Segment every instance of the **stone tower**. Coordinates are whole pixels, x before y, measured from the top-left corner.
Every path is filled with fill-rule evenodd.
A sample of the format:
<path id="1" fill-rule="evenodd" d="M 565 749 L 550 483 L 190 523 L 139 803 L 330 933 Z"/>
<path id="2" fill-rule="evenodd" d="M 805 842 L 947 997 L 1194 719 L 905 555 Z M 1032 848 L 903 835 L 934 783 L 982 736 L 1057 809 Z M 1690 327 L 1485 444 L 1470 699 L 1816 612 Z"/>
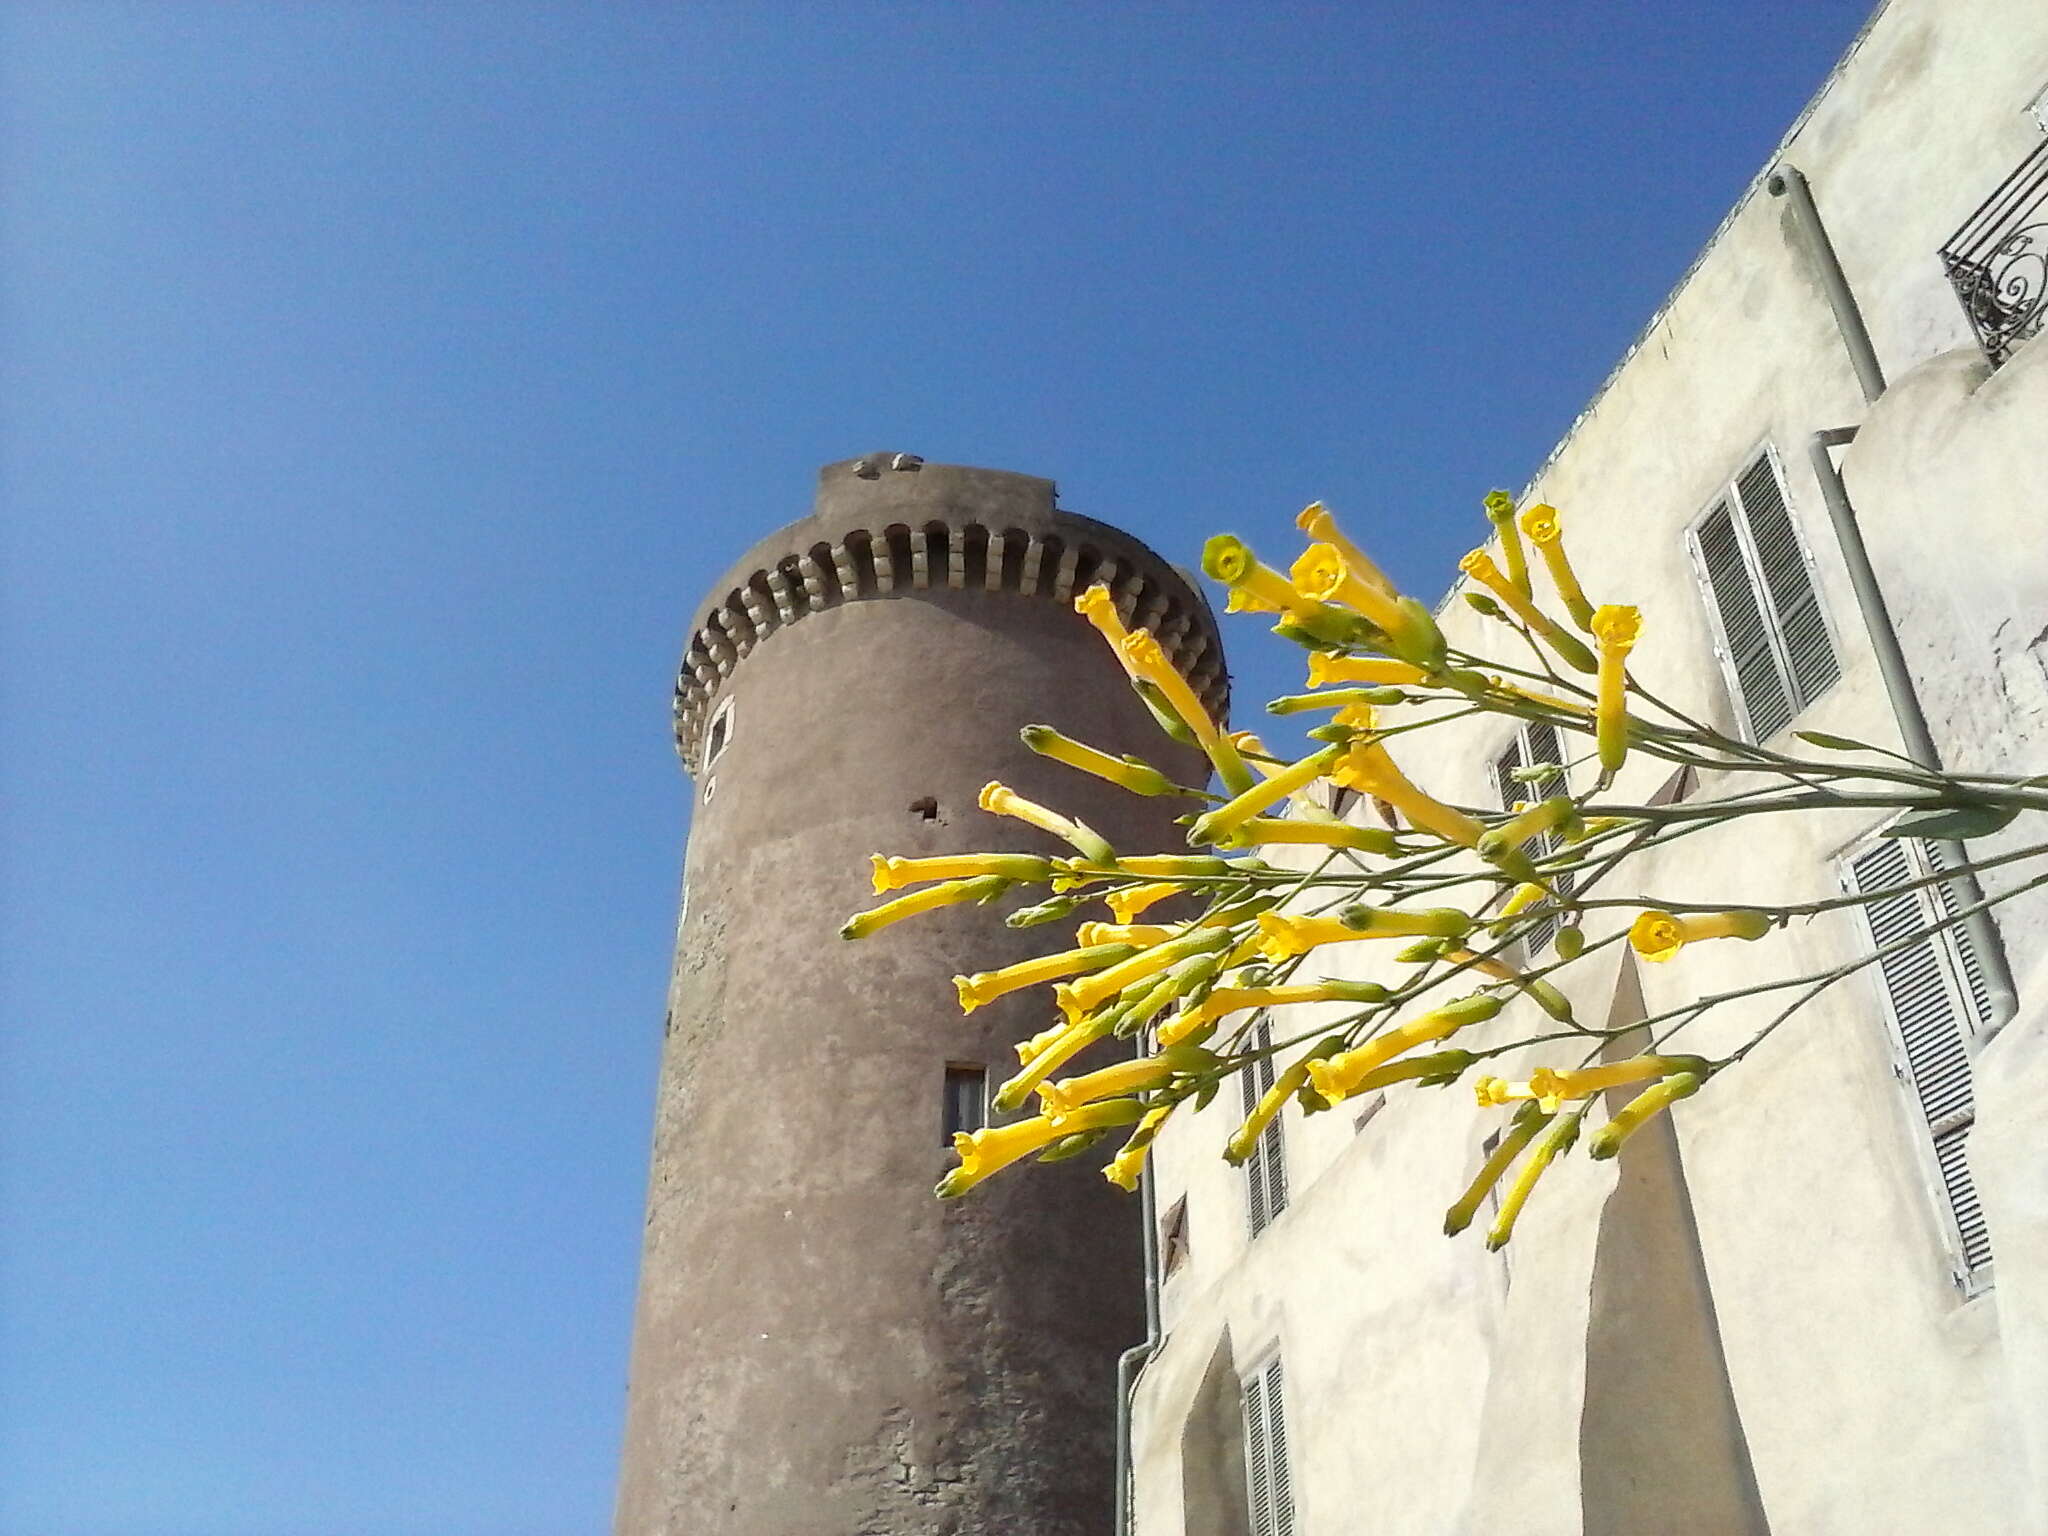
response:
<path id="1" fill-rule="evenodd" d="M 690 637 L 676 695 L 677 746 L 696 786 L 657 1112 L 617 1522 L 623 1536 L 1098 1536 L 1111 1517 L 1115 1359 L 1142 1336 L 1139 1205 L 1099 1177 L 1100 1157 L 1011 1173 L 952 1203 L 935 1200 L 932 1185 L 952 1163 L 945 1124 L 1016 1067 L 1013 1045 L 1051 1021 L 1044 999 L 1017 995 L 962 1017 L 949 978 L 1066 946 L 1067 925 L 1010 931 L 987 909 L 942 910 L 850 944 L 836 934 L 846 916 L 879 900 L 867 887 L 868 854 L 1066 850 L 1031 828 L 977 810 L 978 789 L 993 778 L 1081 817 L 1120 846 L 1152 850 L 1179 845 L 1185 802 L 1141 800 L 1027 752 L 1016 732 L 1035 720 L 1200 783 L 1207 765 L 1159 733 L 1102 640 L 1070 607 L 1072 594 L 1105 581 L 1131 622 L 1151 627 L 1220 719 L 1227 685 L 1212 615 L 1186 579 L 1135 539 L 1057 507 L 1051 481 L 881 454 L 824 468 L 813 514 L 759 543 L 713 590 Z"/>

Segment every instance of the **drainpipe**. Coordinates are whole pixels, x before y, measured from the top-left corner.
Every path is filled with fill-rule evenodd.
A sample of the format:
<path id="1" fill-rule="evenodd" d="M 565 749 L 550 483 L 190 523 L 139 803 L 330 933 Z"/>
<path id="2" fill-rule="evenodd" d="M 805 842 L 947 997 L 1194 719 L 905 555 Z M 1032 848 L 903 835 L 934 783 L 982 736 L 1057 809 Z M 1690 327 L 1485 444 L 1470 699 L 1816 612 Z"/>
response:
<path id="1" fill-rule="evenodd" d="M 1819 263 L 1822 284 L 1867 403 L 1876 401 L 1886 388 L 1886 382 L 1869 335 L 1834 248 L 1819 213 L 1810 188 L 1801 171 L 1782 163 L 1765 183 L 1772 197 L 1788 197 L 1796 220 L 1807 235 Z"/>
<path id="2" fill-rule="evenodd" d="M 1816 431 L 1809 442 L 1809 453 L 1908 757 L 1925 768 L 1938 771 L 1942 765 L 1884 598 L 1876 578 L 1846 487 L 1829 451 L 1856 438 L 1856 427 Z M 1977 1039 L 1987 1040 L 2017 1013 L 2019 1000 L 2005 947 L 1988 909 L 1974 913 L 1961 924 L 1976 951 L 1987 989 L 1991 1015 Z M 1965 871 L 1948 883 L 1963 907 L 1975 905 L 1985 898 L 1976 874 Z M 1943 841 L 1935 844 L 1943 860 L 1959 867 L 1969 860 L 1962 843 Z"/>
<path id="3" fill-rule="evenodd" d="M 1132 1490 L 1132 1409 L 1137 1373 L 1157 1349 L 1161 1338 L 1156 1212 L 1155 1178 L 1149 1165 L 1142 1173 L 1141 1212 L 1144 1228 L 1143 1246 L 1146 1324 L 1146 1341 L 1121 1354 L 1117 1366 L 1115 1505 L 1115 1536 L 1130 1536 L 1134 1517 Z"/>

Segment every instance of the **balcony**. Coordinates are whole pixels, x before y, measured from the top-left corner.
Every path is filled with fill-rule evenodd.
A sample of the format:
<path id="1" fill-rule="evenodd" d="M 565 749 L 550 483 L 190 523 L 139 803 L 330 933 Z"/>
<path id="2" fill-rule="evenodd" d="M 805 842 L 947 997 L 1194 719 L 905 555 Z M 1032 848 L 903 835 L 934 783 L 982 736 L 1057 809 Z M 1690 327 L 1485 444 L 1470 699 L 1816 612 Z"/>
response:
<path id="1" fill-rule="evenodd" d="M 1940 249 L 1943 266 L 1985 354 L 1994 368 L 2009 360 L 2016 348 L 2041 330 L 2048 315 L 2048 141 L 2031 152 Z"/>

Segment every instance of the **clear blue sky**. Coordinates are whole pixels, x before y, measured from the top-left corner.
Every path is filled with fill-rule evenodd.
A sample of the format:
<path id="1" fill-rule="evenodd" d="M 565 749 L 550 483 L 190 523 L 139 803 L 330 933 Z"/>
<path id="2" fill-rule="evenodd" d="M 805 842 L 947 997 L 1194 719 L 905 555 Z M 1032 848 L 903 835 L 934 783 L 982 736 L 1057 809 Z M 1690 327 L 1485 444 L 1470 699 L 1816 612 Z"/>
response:
<path id="1" fill-rule="evenodd" d="M 552 1536 L 607 1528 L 686 792 L 667 737 L 668 692 L 686 621 L 707 582 L 755 536 L 805 510 L 817 464 L 879 447 L 1056 477 L 1070 506 L 1125 525 L 1182 560 L 1218 527 L 1274 542 L 1305 500 L 1330 499 L 1409 586 L 1435 595 L 1492 484 L 1518 485 L 1573 418 L 1856 31 L 1865 0 L 1690 5 L 1341 5 L 11 5 L 0 20 L 0 466 L 4 847 L 0 1070 L 0 1531 L 9 1536 Z M 1279 686 L 1237 634 L 1250 690 Z"/>

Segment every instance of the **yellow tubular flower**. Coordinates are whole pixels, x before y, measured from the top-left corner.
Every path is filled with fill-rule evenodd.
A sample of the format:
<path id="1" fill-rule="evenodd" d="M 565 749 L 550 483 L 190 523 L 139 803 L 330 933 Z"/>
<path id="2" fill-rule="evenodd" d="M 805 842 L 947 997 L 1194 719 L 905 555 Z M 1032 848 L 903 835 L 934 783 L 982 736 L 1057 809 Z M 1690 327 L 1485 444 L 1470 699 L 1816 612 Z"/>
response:
<path id="1" fill-rule="evenodd" d="M 1134 1146 L 1128 1145 L 1113 1157 L 1102 1170 L 1106 1180 L 1129 1193 L 1138 1189 L 1141 1176 L 1149 1151 L 1149 1143 L 1142 1143 Z"/>
<path id="2" fill-rule="evenodd" d="M 1055 1125 L 1044 1115 L 1006 1125 L 955 1134 L 954 1144 L 960 1163 L 936 1186 L 941 1198 L 958 1197 L 1006 1166 L 1081 1131 L 1131 1123 L 1141 1118 L 1144 1108 L 1132 1099 L 1089 1105 Z"/>
<path id="3" fill-rule="evenodd" d="M 1513 498 L 1503 491 L 1493 491 L 1483 499 L 1483 506 L 1501 541 L 1504 559 L 1507 563 L 1507 578 L 1514 588 L 1525 596 L 1533 595 L 1526 559 L 1515 521 L 1515 508 Z"/>
<path id="4" fill-rule="evenodd" d="M 1281 614 L 1287 611 L 1245 588 L 1233 587 L 1226 589 L 1225 613 L 1251 612 L 1256 613 Z"/>
<path id="5" fill-rule="evenodd" d="M 1353 1088 L 1353 1095 L 1376 1090 L 1399 1082 L 1425 1078 L 1435 1078 L 1444 1081 L 1453 1080 L 1478 1059 L 1473 1053 L 1457 1049 L 1453 1049 L 1408 1058 L 1381 1066 L 1366 1074 Z"/>
<path id="6" fill-rule="evenodd" d="M 1311 754 L 1241 793 L 1223 805 L 1197 818 L 1188 834 L 1189 842 L 1213 844 L 1224 840 L 1260 812 L 1324 776 L 1337 760 L 1343 749 L 1333 745 Z"/>
<path id="7" fill-rule="evenodd" d="M 1475 848 L 1483 857 L 1493 859 L 1506 852 L 1517 850 L 1530 840 L 1557 829 L 1575 814 L 1576 806 L 1568 796 L 1555 796 L 1529 806 L 1517 806 L 1517 813 L 1507 822 L 1485 833 Z"/>
<path id="8" fill-rule="evenodd" d="M 1538 609 L 1529 598 L 1506 578 L 1483 549 L 1470 551 L 1460 562 L 1460 570 L 1492 591 L 1498 599 L 1551 647 L 1567 664 L 1582 672 L 1591 673 L 1598 669 L 1592 652 L 1579 640 Z"/>
<path id="9" fill-rule="evenodd" d="M 1462 938 L 1473 927 L 1473 918 L 1459 908 L 1443 907 L 1408 910 L 1356 903 L 1344 908 L 1338 919 L 1355 935 L 1370 937 L 1416 937 L 1454 939 Z"/>
<path id="10" fill-rule="evenodd" d="M 1312 688 L 1335 684 L 1356 684 L 1378 686 L 1410 686 L 1426 684 L 1429 676 L 1420 668 L 1401 660 L 1339 656 L 1323 652 L 1311 652 L 1307 659 L 1307 681 Z"/>
<path id="11" fill-rule="evenodd" d="M 1057 1122 L 1080 1106 L 1104 1098 L 1132 1094 L 1164 1085 L 1177 1073 L 1194 1069 L 1214 1059 L 1208 1053 L 1188 1046 L 1155 1055 L 1118 1063 L 1078 1077 L 1043 1083 L 1038 1088 L 1044 1115 Z"/>
<path id="12" fill-rule="evenodd" d="M 1311 540 L 1324 543 L 1335 547 L 1356 575 L 1390 595 L 1396 594 L 1396 587 L 1366 554 L 1341 531 L 1334 518 L 1321 501 L 1311 503 L 1297 517 L 1295 526 Z"/>
<path id="13" fill-rule="evenodd" d="M 1091 586 L 1073 600 L 1074 609 L 1100 632 L 1113 648 L 1118 647 L 1129 634 L 1116 611 L 1114 600 L 1105 585 L 1098 583 Z"/>
<path id="14" fill-rule="evenodd" d="M 1210 952 L 1176 964 L 1149 986 L 1141 989 L 1138 999 L 1124 1007 L 1119 1027 L 1127 1034 L 1143 1030 L 1160 1013 L 1191 992 L 1210 983 L 1222 966 L 1224 956 Z M 1181 1041 L 1161 1039 L 1160 1045 L 1173 1045 Z"/>
<path id="15" fill-rule="evenodd" d="M 1300 1003 L 1343 1001 L 1372 1004 L 1384 1001 L 1388 995 L 1386 988 L 1377 983 L 1327 979 L 1316 983 L 1254 988 L 1217 987 L 1200 1002 L 1160 1027 L 1158 1037 L 1161 1044 L 1171 1046 L 1208 1024 L 1243 1010 Z"/>
<path id="16" fill-rule="evenodd" d="M 1306 844 L 1346 848 L 1388 856 L 1398 852 L 1398 842 L 1394 833 L 1386 829 L 1338 822 L 1323 822 L 1255 817 L 1243 823 L 1229 845 L 1234 848 L 1275 844 Z"/>
<path id="17" fill-rule="evenodd" d="M 1077 925 L 1075 941 L 1082 946 L 1115 945 L 1148 947 L 1175 935 L 1180 930 L 1175 926 L 1159 924 L 1115 924 L 1088 922 Z"/>
<path id="18" fill-rule="evenodd" d="M 1550 894 L 1540 883 L 1529 882 L 1518 886 L 1501 908 L 1496 923 L 1503 923 Z"/>
<path id="19" fill-rule="evenodd" d="M 1503 1005 L 1500 999 L 1482 993 L 1473 995 L 1424 1014 L 1378 1036 L 1363 1045 L 1324 1060 L 1309 1062 L 1309 1074 L 1317 1092 L 1332 1105 L 1356 1092 L 1365 1076 L 1416 1046 L 1441 1040 L 1472 1023 L 1482 1022 L 1497 1015 Z"/>
<path id="20" fill-rule="evenodd" d="M 1308 1078 L 1310 1067 L 1306 1061 L 1297 1062 L 1278 1074 L 1272 1087 L 1264 1093 L 1247 1118 L 1225 1143 L 1224 1158 L 1233 1165 L 1240 1165 L 1249 1158 L 1260 1136 L 1285 1104 Z"/>
<path id="21" fill-rule="evenodd" d="M 1626 710 L 1626 660 L 1640 633 L 1640 613 L 1634 606 L 1604 605 L 1593 614 L 1590 626 L 1599 645 L 1596 735 L 1599 759 L 1604 772 L 1610 775 L 1619 770 L 1625 760 L 1628 748 L 1628 718 Z"/>
<path id="22" fill-rule="evenodd" d="M 1195 737 L 1227 788 L 1234 794 L 1252 786 L 1253 777 L 1236 748 L 1211 719 L 1192 687 L 1166 656 L 1162 646 L 1149 631 L 1141 629 L 1127 634 L 1114 649 L 1129 676 L 1154 688 Z"/>
<path id="23" fill-rule="evenodd" d="M 1334 602 L 1348 606 L 1391 635 L 1404 621 L 1396 606 L 1397 594 L 1366 576 L 1347 560 L 1342 550 L 1328 542 L 1311 543 L 1293 565 L 1289 574 L 1294 588 L 1302 597 L 1318 602 Z"/>
<path id="24" fill-rule="evenodd" d="M 1667 1077 L 1641 1093 L 1589 1138 L 1588 1155 L 1597 1161 L 1614 1157 L 1628 1138 L 1650 1119 L 1676 1102 L 1697 1092 L 1705 1080 L 1705 1076 L 1697 1072 L 1684 1072 Z"/>
<path id="25" fill-rule="evenodd" d="M 1580 1098 L 1623 1084 L 1687 1072 L 1703 1076 L 1710 1070 L 1710 1064 L 1698 1056 L 1642 1055 L 1625 1061 L 1593 1067 L 1562 1071 L 1541 1067 L 1532 1072 L 1530 1086 L 1537 1094 L 1555 1099 Z"/>
<path id="26" fill-rule="evenodd" d="M 932 886 L 852 916 L 840 929 L 841 938 L 860 939 L 896 922 L 945 906 L 990 899 L 1008 888 L 1012 882 L 998 875 L 972 879 L 956 880 Z"/>
<path id="27" fill-rule="evenodd" d="M 1487 829 L 1475 819 L 1437 801 L 1410 782 L 1382 745 L 1366 733 L 1353 739 L 1329 775 L 1339 785 L 1387 801 L 1412 824 L 1460 845 L 1474 848 Z M 1355 705 L 1338 719 L 1369 733 L 1373 718 L 1370 709 Z"/>
<path id="28" fill-rule="evenodd" d="M 1030 855 L 976 854 L 914 858 L 890 857 L 875 854 L 871 856 L 873 889 L 877 894 L 928 881 L 990 876 L 1023 882 L 1048 880 L 1052 870 L 1051 861 Z"/>
<path id="29" fill-rule="evenodd" d="M 1149 1148 L 1176 1105 L 1166 1104 L 1149 1110 L 1139 1122 L 1123 1148 L 1103 1170 L 1105 1179 L 1126 1191 L 1136 1191 Z"/>
<path id="30" fill-rule="evenodd" d="M 1502 1175 L 1550 1118 L 1532 1103 L 1523 1105 L 1512 1122 L 1509 1130 L 1483 1164 L 1470 1186 L 1445 1214 L 1444 1231 L 1447 1236 L 1454 1236 L 1468 1226 L 1477 1210 Z"/>
<path id="31" fill-rule="evenodd" d="M 1029 1066 L 1038 1055 L 1057 1042 L 1073 1027 L 1062 1021 L 1019 1043 L 1014 1046 L 1021 1065 Z"/>
<path id="32" fill-rule="evenodd" d="M 1114 964 L 1137 952 L 1131 943 L 1081 940 L 1083 947 L 1042 956 L 993 971 L 953 977 L 964 1014 L 1000 997 L 1030 986 Z"/>
<path id="33" fill-rule="evenodd" d="M 1358 940 L 1364 936 L 1334 917 L 1301 917 L 1268 911 L 1257 916 L 1257 950 L 1276 964 L 1325 944 Z"/>
<path id="34" fill-rule="evenodd" d="M 1542 1174 L 1559 1153 L 1568 1149 L 1577 1139 L 1583 1112 L 1561 1116 L 1554 1120 L 1533 1147 L 1504 1195 L 1494 1224 L 1488 1233 L 1487 1244 L 1489 1251 L 1496 1251 L 1507 1244 L 1521 1210 Z"/>
<path id="35" fill-rule="evenodd" d="M 1218 535 L 1205 542 L 1202 562 L 1205 573 L 1234 590 L 1244 590 L 1261 604 L 1284 612 L 1309 606 L 1286 576 L 1259 561 L 1247 545 L 1230 535 Z"/>
<path id="36" fill-rule="evenodd" d="M 1058 1029 L 1053 1040 L 1035 1050 L 1018 1073 L 1000 1085 L 990 1101 L 997 1110 L 1009 1112 L 1022 1106 L 1038 1086 L 1084 1049 L 1113 1032 L 1114 1017 L 1095 1016 L 1066 1024 Z"/>
<path id="37" fill-rule="evenodd" d="M 1526 688 L 1497 678 L 1487 680 L 1493 690 L 1549 707 L 1583 716 L 1592 712 L 1593 706 L 1586 703 L 1562 698 Z"/>
<path id="38" fill-rule="evenodd" d="M 1520 514 L 1520 529 L 1536 546 L 1545 564 L 1553 585 L 1574 623 L 1584 630 L 1591 630 L 1594 609 L 1584 595 L 1563 545 L 1561 525 L 1557 509 L 1547 504 L 1536 504 Z"/>
<path id="39" fill-rule="evenodd" d="M 989 813 L 1018 819 L 1058 837 L 1077 849 L 1084 857 L 1103 862 L 1114 861 L 1114 849 L 1090 828 L 1023 797 L 996 781 L 992 781 L 981 790 L 978 799 L 979 808 Z"/>
<path id="40" fill-rule="evenodd" d="M 1034 752 L 1105 780 L 1135 794 L 1153 796 L 1172 794 L 1176 788 L 1160 770 L 1135 758 L 1117 757 L 1069 738 L 1051 727 L 1043 725 L 1027 725 L 1020 732 L 1021 740 Z"/>
<path id="41" fill-rule="evenodd" d="M 1141 855 L 1119 859 L 1114 871 L 1148 878 L 1184 878 L 1229 874 L 1234 871 L 1229 861 L 1211 856 L 1193 855 Z"/>
<path id="42" fill-rule="evenodd" d="M 1122 889 L 1105 895 L 1104 900 L 1117 922 L 1127 924 L 1156 903 L 1181 893 L 1185 888 L 1171 881 L 1162 881 Z"/>
<path id="43" fill-rule="evenodd" d="M 1202 929 L 1153 946 L 1107 969 L 1055 987 L 1055 995 L 1066 1018 L 1077 1019 L 1137 981 L 1153 975 L 1189 957 L 1227 947 L 1234 939 L 1228 929 Z"/>
<path id="44" fill-rule="evenodd" d="M 1516 1100 L 1532 1100 L 1544 1097 L 1536 1089 L 1533 1082 L 1513 1082 L 1494 1076 L 1485 1076 L 1476 1080 L 1473 1086 L 1478 1107 L 1483 1109 L 1497 1106 Z M 1546 1112 L 1554 1110 L 1555 1104 L 1544 1104 Z"/>
<path id="45" fill-rule="evenodd" d="M 1733 910 L 1716 913 L 1681 917 L 1651 908 L 1641 913 L 1629 929 L 1629 943 L 1644 959 L 1660 963 L 1670 961 L 1688 943 L 1706 939 L 1728 937 L 1753 940 L 1763 937 L 1770 930 L 1771 920 L 1767 914 L 1757 910 Z"/>

